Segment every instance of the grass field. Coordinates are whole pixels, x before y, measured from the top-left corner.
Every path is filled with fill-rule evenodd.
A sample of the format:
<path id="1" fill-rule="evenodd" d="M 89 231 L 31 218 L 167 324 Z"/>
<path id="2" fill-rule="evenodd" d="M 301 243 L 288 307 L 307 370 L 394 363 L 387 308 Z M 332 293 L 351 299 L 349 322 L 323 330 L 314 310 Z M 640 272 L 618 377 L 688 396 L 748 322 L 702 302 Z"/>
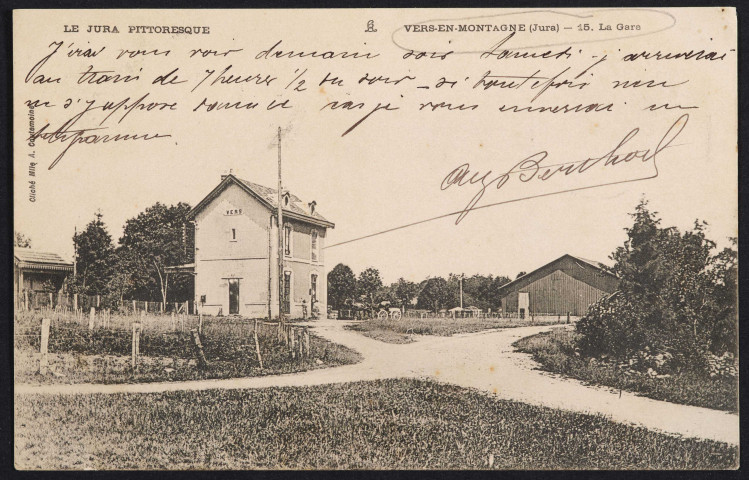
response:
<path id="1" fill-rule="evenodd" d="M 473 333 L 486 330 L 518 327 L 522 326 L 556 324 L 560 322 L 556 317 L 540 317 L 532 324 L 528 318 L 522 320 L 516 319 L 488 318 L 425 318 L 403 317 L 397 320 L 374 318 L 350 325 L 345 328 L 360 332 L 365 336 L 388 343 L 409 343 L 413 341 L 410 335 L 424 335 L 447 336 L 464 333 Z M 562 317 L 561 322 L 566 321 Z"/>
<path id="2" fill-rule="evenodd" d="M 21 469 L 339 469 L 605 469 L 728 469 L 737 465 L 737 448 L 720 443 L 677 438 L 607 421 L 602 417 L 572 413 L 496 399 L 475 391 L 422 380 L 388 380 L 299 388 L 272 388 L 257 390 L 178 392 L 155 394 L 133 394 L 61 396 L 15 396 L 15 465 Z"/>
<path id="3" fill-rule="evenodd" d="M 638 393 L 647 397 L 677 403 L 736 412 L 738 407 L 738 383 L 736 379 L 724 378 L 713 378 L 691 374 L 680 374 L 665 378 L 655 378 L 643 374 L 637 375 L 627 374 L 616 366 L 590 362 L 574 354 L 574 330 L 556 330 L 552 332 L 547 332 L 521 339 L 513 344 L 519 351 L 531 354 L 544 370 L 565 375 L 595 385 L 601 385 Z"/>
<path id="4" fill-rule="evenodd" d="M 72 322 L 56 321 L 50 327 L 49 360 L 52 373 L 42 376 L 38 374 L 39 360 L 39 326 L 41 319 L 31 315 L 16 320 L 16 330 L 34 332 L 36 334 L 16 336 L 14 343 L 14 371 L 16 383 L 119 383 L 192 380 L 198 379 L 246 377 L 295 372 L 361 362 L 361 357 L 357 352 L 310 333 L 310 357 L 292 359 L 288 348 L 277 337 L 275 328 L 258 329 L 258 334 L 263 364 L 261 369 L 256 355 L 253 334 L 254 321 L 244 320 L 211 319 L 204 324 L 202 341 L 208 366 L 202 370 L 197 367 L 195 350 L 189 330 L 175 331 L 145 330 L 141 336 L 138 369 L 133 373 L 131 363 L 132 333 L 126 330 L 98 328 L 89 331 L 86 326 Z M 171 322 L 168 316 L 160 320 L 168 326 Z"/>

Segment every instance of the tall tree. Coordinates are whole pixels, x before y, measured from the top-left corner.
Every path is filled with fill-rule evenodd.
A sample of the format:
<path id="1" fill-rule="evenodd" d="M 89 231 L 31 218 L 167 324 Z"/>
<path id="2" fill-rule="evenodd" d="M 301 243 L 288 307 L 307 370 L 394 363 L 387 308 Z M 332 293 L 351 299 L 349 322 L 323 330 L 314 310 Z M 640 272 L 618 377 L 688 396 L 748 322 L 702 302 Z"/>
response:
<path id="1" fill-rule="evenodd" d="M 168 266 L 184 264 L 191 258 L 191 251 L 186 244 L 187 240 L 184 231 L 187 213 L 192 209 L 188 204 L 181 202 L 176 205 L 168 206 L 158 202 L 137 216 L 126 221 L 120 244 L 127 252 L 131 261 L 138 265 L 134 280 L 135 291 L 143 298 L 167 302 L 169 298 L 177 300 L 185 300 L 189 298 L 193 278 L 187 275 L 177 275 L 173 278 L 167 276 L 165 269 Z"/>
<path id="2" fill-rule="evenodd" d="M 491 275 L 487 276 L 476 274 L 470 277 L 466 277 L 463 282 L 464 294 L 464 306 L 469 306 L 473 305 L 484 310 L 491 308 L 495 308 L 499 298 L 494 297 L 492 288 L 493 284 L 493 278 Z"/>
<path id="3" fill-rule="evenodd" d="M 108 296 L 104 302 L 114 305 L 120 305 L 126 296 L 135 296 L 138 273 L 142 268 L 138 258 L 131 249 L 120 246 L 114 251 L 112 266 L 112 272 L 108 284 Z"/>
<path id="4" fill-rule="evenodd" d="M 31 240 L 22 233 L 14 230 L 14 247 L 31 248 Z"/>
<path id="5" fill-rule="evenodd" d="M 94 219 L 89 223 L 83 231 L 74 235 L 73 239 L 76 251 L 76 278 L 72 280 L 76 289 L 81 293 L 93 295 L 101 295 L 106 293 L 108 283 L 112 272 L 111 268 L 113 259 L 114 248 L 111 236 L 108 232 L 106 226 L 102 220 L 102 212 L 97 212 Z"/>
<path id="6" fill-rule="evenodd" d="M 500 291 L 501 287 L 510 282 L 511 280 L 509 277 L 501 275 L 493 277 L 490 289 L 491 307 L 496 310 L 499 310 L 501 307 L 501 302 Z"/>
<path id="7" fill-rule="evenodd" d="M 620 278 L 618 294 L 598 302 L 578 324 L 578 329 L 581 334 L 579 345 L 585 354 L 607 354 L 625 358 L 647 347 L 652 351 L 666 351 L 673 356 L 672 367 L 705 370 L 705 352 L 709 350 L 719 353 L 736 350 L 736 299 L 729 291 L 736 291 L 732 281 L 735 264 L 735 252 L 730 248 L 714 255 L 715 243 L 705 237 L 706 223 L 696 221 L 693 229 L 682 233 L 674 227 L 662 228 L 657 213 L 649 210 L 647 201 L 642 200 L 631 215 L 634 221 L 632 227 L 626 229 L 628 239 L 610 256 L 615 263 L 611 270 Z"/>
<path id="8" fill-rule="evenodd" d="M 712 310 L 714 311 L 713 322 L 707 333 L 709 346 L 713 353 L 730 352 L 737 354 L 738 324 L 738 263 L 737 238 L 730 238 L 731 246 L 725 248 L 714 257 L 713 266 L 709 273 L 714 287 L 709 298 L 712 303 Z"/>
<path id="9" fill-rule="evenodd" d="M 442 277 L 427 278 L 422 284 L 421 290 L 419 294 L 417 304 L 419 308 L 428 309 L 437 312 L 443 308 L 447 308 L 451 299 L 450 290 L 448 286 L 448 282 Z"/>
<path id="10" fill-rule="evenodd" d="M 503 276 L 495 277 L 491 275 L 474 274 L 469 277 L 464 277 L 462 281 L 463 285 L 463 303 L 464 307 L 474 306 L 483 310 L 492 309 L 497 310 L 501 305 L 501 299 L 499 295 L 499 288 L 510 281 L 509 277 Z M 460 305 L 460 291 L 461 275 L 450 274 L 447 280 L 447 284 L 449 292 L 446 302 L 442 308 L 451 308 Z"/>
<path id="11" fill-rule="evenodd" d="M 413 300 L 418 296 L 420 289 L 418 285 L 401 277 L 392 287 L 394 301 L 397 305 L 405 307 L 410 306 Z"/>
<path id="12" fill-rule="evenodd" d="M 356 278 L 351 268 L 339 262 L 328 274 L 328 304 L 334 309 L 340 309 L 344 306 L 346 301 L 354 298 L 356 294 Z"/>
<path id="13" fill-rule="evenodd" d="M 379 271 L 377 269 L 370 267 L 361 272 L 357 281 L 357 289 L 360 296 L 364 297 L 371 308 L 374 308 L 375 304 L 379 301 L 379 294 L 383 286 Z"/>

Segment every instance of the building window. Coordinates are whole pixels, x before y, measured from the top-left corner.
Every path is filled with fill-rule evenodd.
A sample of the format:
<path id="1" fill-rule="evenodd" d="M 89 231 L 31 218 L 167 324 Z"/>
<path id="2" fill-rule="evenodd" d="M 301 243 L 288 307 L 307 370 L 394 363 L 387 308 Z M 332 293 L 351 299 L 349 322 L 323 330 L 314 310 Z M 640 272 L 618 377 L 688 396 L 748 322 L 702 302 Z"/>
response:
<path id="1" fill-rule="evenodd" d="M 291 256 L 291 233 L 292 231 L 291 226 L 285 226 L 284 229 L 284 254 L 287 256 Z"/>
<path id="2" fill-rule="evenodd" d="M 318 261 L 318 232 L 314 229 L 311 234 L 311 259 L 314 263 Z"/>

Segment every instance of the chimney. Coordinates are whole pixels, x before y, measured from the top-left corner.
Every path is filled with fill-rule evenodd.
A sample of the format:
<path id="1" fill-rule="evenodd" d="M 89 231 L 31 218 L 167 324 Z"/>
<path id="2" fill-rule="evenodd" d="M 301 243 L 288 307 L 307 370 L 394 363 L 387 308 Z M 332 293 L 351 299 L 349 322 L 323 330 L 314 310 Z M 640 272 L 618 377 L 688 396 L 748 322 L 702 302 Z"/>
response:
<path id="1" fill-rule="evenodd" d="M 315 213 L 316 201 L 312 200 L 314 201 L 308 203 L 310 214 L 314 214 Z"/>
<path id="2" fill-rule="evenodd" d="M 227 174 L 222 174 L 221 177 L 222 182 L 228 175 L 233 175 L 233 169 L 229 169 L 229 173 Z"/>

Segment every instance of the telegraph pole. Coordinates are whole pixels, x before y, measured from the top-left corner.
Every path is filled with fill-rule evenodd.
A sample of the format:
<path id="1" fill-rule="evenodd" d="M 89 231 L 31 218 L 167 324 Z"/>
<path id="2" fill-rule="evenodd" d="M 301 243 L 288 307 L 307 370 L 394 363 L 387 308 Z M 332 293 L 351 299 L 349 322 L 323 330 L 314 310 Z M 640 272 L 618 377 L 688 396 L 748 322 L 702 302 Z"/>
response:
<path id="1" fill-rule="evenodd" d="M 75 282 L 77 278 L 76 276 L 77 274 L 77 226 L 74 226 L 74 252 L 73 273 L 73 281 Z"/>
<path id="2" fill-rule="evenodd" d="M 277 200 L 278 246 L 278 276 L 279 322 L 283 323 L 284 291 L 283 259 L 284 257 L 284 232 L 282 206 L 282 174 L 281 151 L 281 128 L 279 125 L 278 130 L 278 183 Z"/>
<path id="3" fill-rule="evenodd" d="M 464 274 L 461 274 L 460 281 L 460 305 L 461 311 L 463 308 L 463 282 Z"/>

